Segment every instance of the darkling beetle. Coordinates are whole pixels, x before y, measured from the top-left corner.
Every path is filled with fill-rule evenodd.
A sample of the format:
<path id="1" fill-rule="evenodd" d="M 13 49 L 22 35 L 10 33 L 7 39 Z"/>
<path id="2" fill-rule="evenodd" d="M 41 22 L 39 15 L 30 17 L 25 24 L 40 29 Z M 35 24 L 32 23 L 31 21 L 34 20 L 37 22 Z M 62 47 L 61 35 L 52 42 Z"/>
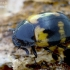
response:
<path id="1" fill-rule="evenodd" d="M 47 13 L 42 13 L 35 15 L 30 16 L 27 20 L 20 22 L 19 24 L 15 29 L 13 33 L 12 40 L 15 46 L 24 50 L 25 50 L 28 55 L 29 55 L 29 51 L 26 49 L 29 47 L 31 47 L 34 54 L 37 59 L 37 53 L 35 47 L 41 47 L 45 49 L 45 50 L 49 50 L 49 52 L 52 52 L 52 56 L 56 61 L 58 56 L 60 56 L 55 53 L 53 53 L 49 48 L 49 47 L 54 46 L 56 47 L 57 46 L 64 49 L 64 54 L 66 57 L 64 59 L 65 62 L 69 64 L 67 65 L 70 65 L 70 57 L 69 53 L 70 55 L 70 50 L 67 46 L 63 45 L 65 43 L 70 41 L 70 21 L 67 16 L 66 17 L 63 13 L 57 12 L 45 12 Z"/>

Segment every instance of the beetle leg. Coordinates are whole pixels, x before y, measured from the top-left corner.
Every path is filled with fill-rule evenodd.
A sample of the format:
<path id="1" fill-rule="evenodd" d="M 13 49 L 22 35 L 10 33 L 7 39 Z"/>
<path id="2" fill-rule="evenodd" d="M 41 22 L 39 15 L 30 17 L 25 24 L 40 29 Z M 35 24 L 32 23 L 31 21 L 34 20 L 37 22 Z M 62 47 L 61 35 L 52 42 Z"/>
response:
<path id="1" fill-rule="evenodd" d="M 34 46 L 31 46 L 33 52 L 35 56 L 36 59 L 37 57 L 37 53 Z"/>
<path id="2" fill-rule="evenodd" d="M 58 60 L 58 56 L 60 56 L 49 49 L 50 48 L 44 47 L 44 49 L 51 53 L 52 53 L 52 57 L 56 60 Z"/>
<path id="3" fill-rule="evenodd" d="M 70 67 L 70 48 L 67 49 L 63 51 L 65 52 L 63 52 L 65 56 L 64 58 L 64 62 L 68 64 Z"/>
<path id="4" fill-rule="evenodd" d="M 61 45 L 63 44 L 58 44 L 57 46 L 64 49 L 65 51 L 67 48 L 68 47 Z"/>
<path id="5" fill-rule="evenodd" d="M 44 46 L 45 51 L 46 49 L 47 51 L 52 53 L 52 52 L 49 48 L 45 47 Z"/>
<path id="6" fill-rule="evenodd" d="M 60 61 L 61 64 L 63 61 L 65 62 L 69 65 L 70 65 L 69 63 L 70 63 L 70 60 L 68 60 L 69 59 L 69 56 L 66 55 L 69 55 L 70 52 L 70 49 L 68 49 L 67 47 L 61 44 L 58 44 L 57 46 L 64 49 L 64 52 L 63 53 L 64 53 L 64 56 L 66 56 L 66 57 L 64 57 L 64 59 L 61 58 L 61 61 Z M 68 61 L 68 62 L 67 61 Z"/>
<path id="7" fill-rule="evenodd" d="M 28 49 L 27 49 L 23 47 L 19 47 L 24 50 L 25 50 L 27 55 L 29 55 L 29 53 Z"/>
<path id="8" fill-rule="evenodd" d="M 37 53 L 35 49 L 35 46 L 31 46 L 34 56 L 35 54 L 34 61 L 35 59 L 35 64 L 37 64 L 35 57 L 36 59 L 37 57 Z"/>

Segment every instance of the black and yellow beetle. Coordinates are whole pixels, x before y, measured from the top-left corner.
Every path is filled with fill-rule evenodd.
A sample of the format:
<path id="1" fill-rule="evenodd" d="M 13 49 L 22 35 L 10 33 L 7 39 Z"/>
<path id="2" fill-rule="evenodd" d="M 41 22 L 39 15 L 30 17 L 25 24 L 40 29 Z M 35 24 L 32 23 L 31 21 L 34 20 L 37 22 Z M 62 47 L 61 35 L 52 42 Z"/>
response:
<path id="1" fill-rule="evenodd" d="M 35 15 L 30 16 L 27 20 L 20 22 L 21 23 L 15 30 L 13 34 L 12 38 L 14 45 L 25 50 L 28 55 L 29 53 L 30 52 L 26 49 L 29 47 L 31 47 L 35 56 L 36 57 L 37 57 L 37 53 L 35 49 L 36 45 L 38 47 L 42 47 L 46 50 L 49 50 L 49 47 L 53 46 L 57 46 L 63 48 L 65 50 L 64 53 L 67 58 L 65 58 L 65 62 L 67 60 L 68 56 L 67 56 L 70 50 L 70 49 L 67 48 L 67 46 L 64 46 L 63 43 L 65 43 L 69 41 L 70 41 L 70 21 L 63 13 L 57 12 L 52 13 L 54 12 L 45 12 L 47 13 L 42 13 Z M 53 56 L 54 58 L 54 53 Z"/>

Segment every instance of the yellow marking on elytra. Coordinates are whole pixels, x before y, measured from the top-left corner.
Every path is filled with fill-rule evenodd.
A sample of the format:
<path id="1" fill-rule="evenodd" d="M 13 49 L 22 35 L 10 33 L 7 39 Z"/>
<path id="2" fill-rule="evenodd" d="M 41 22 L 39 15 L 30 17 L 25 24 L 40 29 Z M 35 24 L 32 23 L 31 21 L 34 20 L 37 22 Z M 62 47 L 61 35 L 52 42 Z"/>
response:
<path id="1" fill-rule="evenodd" d="M 44 17 L 46 17 L 52 15 L 56 15 L 57 16 L 61 14 L 55 12 L 51 12 L 49 13 L 48 11 L 47 13 L 39 14 L 37 14 L 30 16 L 27 20 L 33 24 L 37 24 L 38 23 L 38 19 Z"/>
<path id="2" fill-rule="evenodd" d="M 48 35 L 47 33 L 43 33 L 43 32 L 45 29 L 44 28 L 40 28 L 38 25 L 35 29 L 35 35 L 36 39 L 37 43 L 36 41 L 37 46 L 41 47 L 45 47 L 49 45 L 47 41 L 49 40 L 47 39 Z"/>
<path id="3" fill-rule="evenodd" d="M 61 25 L 60 27 L 61 31 L 63 28 Z"/>
<path id="4" fill-rule="evenodd" d="M 46 47 L 50 45 L 46 42 L 39 42 L 41 43 L 36 42 L 37 46 L 42 47 Z"/>
<path id="5" fill-rule="evenodd" d="M 60 14 L 56 12 L 52 12 L 48 13 L 45 13 L 46 16 L 55 15 L 56 16 L 60 16 Z"/>
<path id="6" fill-rule="evenodd" d="M 40 26 L 37 26 L 35 29 L 35 35 L 37 42 L 38 40 L 38 34 L 44 30 L 46 30 L 44 28 L 40 28 Z"/>
<path id="7" fill-rule="evenodd" d="M 63 27 L 64 26 L 63 22 L 59 21 L 58 24 L 59 27 Z"/>
<path id="8" fill-rule="evenodd" d="M 43 33 L 43 31 L 39 33 L 38 36 L 38 40 L 41 41 L 43 40 L 44 42 L 45 40 L 48 35 L 47 33 Z"/>
<path id="9" fill-rule="evenodd" d="M 65 34 L 64 27 L 64 23 L 60 21 L 59 23 L 58 21 L 58 27 L 60 28 L 59 31 L 61 38 L 60 36 L 61 40 L 60 42 L 62 43 L 65 42 L 66 39 Z"/>
<path id="10" fill-rule="evenodd" d="M 31 16 L 27 19 L 27 20 L 33 24 L 37 24 L 38 23 L 37 19 L 41 16 L 39 15 L 33 15 Z"/>
<path id="11" fill-rule="evenodd" d="M 61 39 L 64 38 L 65 38 L 65 34 L 63 33 L 61 33 Z"/>
<path id="12" fill-rule="evenodd" d="M 60 28 L 59 33 L 64 33 L 64 31 L 65 30 L 61 29 Z"/>
<path id="13" fill-rule="evenodd" d="M 62 38 L 61 41 L 61 43 L 65 42 L 66 38 Z"/>

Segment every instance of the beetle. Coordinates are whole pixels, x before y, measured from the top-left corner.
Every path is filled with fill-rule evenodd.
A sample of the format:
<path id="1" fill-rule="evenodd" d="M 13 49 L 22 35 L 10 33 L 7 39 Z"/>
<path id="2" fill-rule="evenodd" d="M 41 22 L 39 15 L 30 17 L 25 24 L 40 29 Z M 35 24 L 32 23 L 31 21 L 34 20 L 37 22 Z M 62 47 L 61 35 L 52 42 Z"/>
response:
<path id="1" fill-rule="evenodd" d="M 44 12 L 46 13 L 42 13 L 34 15 L 33 15 L 27 18 L 27 20 L 20 22 L 20 25 L 16 28 L 15 29 L 13 33 L 12 40 L 15 46 L 24 50 L 25 50 L 28 55 L 29 55 L 29 51 L 26 49 L 29 47 L 31 47 L 36 58 L 37 58 L 37 53 L 35 47 L 41 47 L 45 49 L 45 50 L 49 50 L 49 52 L 52 52 L 52 57 L 56 60 L 57 60 L 57 57 L 55 56 L 60 56 L 55 53 L 53 53 L 49 48 L 53 46 L 57 46 L 64 49 L 65 50 L 64 52 L 65 56 L 67 56 L 69 52 L 66 50 L 70 50 L 67 46 L 63 45 L 65 43 L 70 41 L 70 21 L 68 17 L 62 13 L 58 12 Z M 65 59 L 67 60 L 66 57 Z"/>

